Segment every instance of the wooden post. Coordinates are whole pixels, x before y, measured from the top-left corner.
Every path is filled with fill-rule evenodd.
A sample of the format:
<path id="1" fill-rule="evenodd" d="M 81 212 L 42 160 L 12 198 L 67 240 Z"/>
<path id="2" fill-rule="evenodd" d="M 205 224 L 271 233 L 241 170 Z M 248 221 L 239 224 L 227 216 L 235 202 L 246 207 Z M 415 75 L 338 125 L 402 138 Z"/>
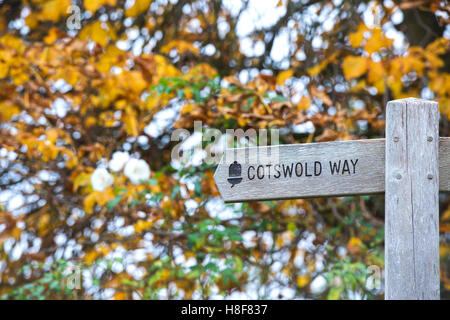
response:
<path id="1" fill-rule="evenodd" d="M 440 299 L 439 259 L 439 161 L 438 157 L 439 139 L 438 131 L 439 125 L 439 108 L 436 102 L 410 98 L 388 102 L 387 106 L 386 123 L 385 222 L 385 299 Z"/>

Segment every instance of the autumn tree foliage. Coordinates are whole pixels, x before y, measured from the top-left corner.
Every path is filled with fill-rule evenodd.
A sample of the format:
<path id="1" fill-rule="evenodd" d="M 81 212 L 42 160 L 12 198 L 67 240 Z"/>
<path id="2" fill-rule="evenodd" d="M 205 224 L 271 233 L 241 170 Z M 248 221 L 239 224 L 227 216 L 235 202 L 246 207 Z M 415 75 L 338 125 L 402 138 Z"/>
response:
<path id="1" fill-rule="evenodd" d="M 0 294 L 1 298 L 68 298 L 87 299 L 106 298 L 125 299 L 245 297 L 254 298 L 383 298 L 383 290 L 367 286 L 368 266 L 384 267 L 384 200 L 381 195 L 373 196 L 261 202 L 224 205 L 212 180 L 215 165 L 195 160 L 195 152 L 186 149 L 181 163 L 172 160 L 172 150 L 180 141 L 171 139 L 175 129 L 194 130 L 194 121 L 202 122 L 202 129 L 280 129 L 280 143 L 299 143 L 384 137 L 384 112 L 387 101 L 411 96 L 437 100 L 441 111 L 440 136 L 449 136 L 450 99 L 449 6 L 445 1 L 329 1 L 297 0 L 263 1 L 267 9 L 257 10 L 258 1 L 192 0 L 9 0 L 0 2 Z M 442 194 L 440 219 L 442 298 L 446 298 L 450 289 L 450 221 L 449 198 Z M 75 288 L 69 280 L 81 273 L 81 285 Z M 212 141 L 195 142 L 205 148 Z"/>

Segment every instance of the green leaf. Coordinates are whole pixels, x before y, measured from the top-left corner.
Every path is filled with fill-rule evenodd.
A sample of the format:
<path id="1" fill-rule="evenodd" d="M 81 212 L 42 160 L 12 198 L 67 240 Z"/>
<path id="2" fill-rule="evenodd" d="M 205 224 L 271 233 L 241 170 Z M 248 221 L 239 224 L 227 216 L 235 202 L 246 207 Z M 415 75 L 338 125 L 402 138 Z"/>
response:
<path id="1" fill-rule="evenodd" d="M 122 199 L 122 195 L 118 195 L 120 196 L 117 196 L 106 204 L 108 205 L 106 206 L 108 210 L 110 210 L 114 208 Z"/>

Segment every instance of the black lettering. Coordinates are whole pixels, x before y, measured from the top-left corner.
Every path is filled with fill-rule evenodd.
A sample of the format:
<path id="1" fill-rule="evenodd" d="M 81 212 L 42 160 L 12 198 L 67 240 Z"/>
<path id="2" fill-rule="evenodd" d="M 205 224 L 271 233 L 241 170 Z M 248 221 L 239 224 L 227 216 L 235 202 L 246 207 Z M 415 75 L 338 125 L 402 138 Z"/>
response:
<path id="1" fill-rule="evenodd" d="M 253 180 L 255 177 L 254 173 L 252 177 L 250 177 L 250 171 L 251 169 L 255 170 L 256 169 L 252 166 L 249 166 L 248 171 L 248 178 L 249 180 Z"/>
<path id="2" fill-rule="evenodd" d="M 268 169 L 268 177 L 270 180 L 270 169 L 272 165 L 270 164 L 266 165 L 266 166 Z"/>
<path id="3" fill-rule="evenodd" d="M 280 166 L 281 165 L 277 164 L 275 165 L 274 166 L 274 170 L 277 172 L 274 176 L 274 178 L 278 178 L 276 179 L 280 178 L 281 174 L 280 170 Z"/>
<path id="4" fill-rule="evenodd" d="M 314 164 L 314 174 L 315 176 L 319 176 L 320 175 L 322 171 L 322 167 L 321 162 L 317 161 L 315 161 Z"/>
<path id="5" fill-rule="evenodd" d="M 357 173 L 355 172 L 356 170 L 356 165 L 359 159 L 356 159 L 356 160 L 354 163 L 352 159 L 351 162 L 353 166 L 353 174 Z"/>
<path id="6" fill-rule="evenodd" d="M 300 163 L 296 163 L 295 170 L 295 174 L 298 176 L 296 177 L 301 177 L 303 173 L 303 167 L 301 163 L 299 162 Z M 300 173 L 297 172 L 299 172 L 298 170 L 298 166 L 300 166 Z"/>
<path id="7" fill-rule="evenodd" d="M 312 175 L 313 174 L 308 174 L 308 168 L 307 170 L 308 167 L 306 162 L 305 165 L 305 176 L 307 177 L 311 177 Z"/>
<path id="8" fill-rule="evenodd" d="M 343 164 L 343 168 L 342 173 L 343 174 L 346 172 L 348 172 L 349 175 L 350 173 L 349 165 L 347 160 L 344 160 Z"/>
<path id="9" fill-rule="evenodd" d="M 339 173 L 340 169 L 341 160 L 340 159 L 338 163 L 329 161 L 331 174 L 334 175 L 335 173 Z"/>
<path id="10" fill-rule="evenodd" d="M 293 164 L 292 162 L 289 168 L 289 166 L 285 166 L 284 164 L 282 165 L 283 169 L 284 177 L 286 178 L 288 175 L 289 173 L 289 177 L 292 177 L 293 168 Z"/>
<path id="11" fill-rule="evenodd" d="M 260 180 L 264 178 L 264 166 L 260 165 L 257 168 L 257 176 L 259 180 L 260 178 Z M 263 170 L 260 171 L 260 169 L 261 169 Z M 261 171 L 261 175 L 260 174 Z"/>

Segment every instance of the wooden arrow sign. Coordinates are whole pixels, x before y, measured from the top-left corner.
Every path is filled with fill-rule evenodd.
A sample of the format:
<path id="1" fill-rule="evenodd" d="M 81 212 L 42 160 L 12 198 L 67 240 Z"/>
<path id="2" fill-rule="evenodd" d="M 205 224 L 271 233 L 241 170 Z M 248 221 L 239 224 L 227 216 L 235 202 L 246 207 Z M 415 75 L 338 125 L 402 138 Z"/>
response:
<path id="1" fill-rule="evenodd" d="M 384 191 L 384 139 L 376 139 L 372 140 L 364 140 L 287 145 L 233 149 L 226 152 L 213 177 L 225 202 L 236 202 L 243 201 L 300 198 L 328 196 L 339 196 L 353 194 L 379 193 Z"/>
<path id="2" fill-rule="evenodd" d="M 315 143 L 229 149 L 225 153 L 214 175 L 215 182 L 225 202 L 239 202 L 257 200 L 268 200 L 333 196 L 357 195 L 383 193 L 385 189 L 385 139 L 372 139 L 335 142 Z M 439 151 L 440 167 L 440 191 L 450 192 L 450 138 L 441 138 Z"/>

